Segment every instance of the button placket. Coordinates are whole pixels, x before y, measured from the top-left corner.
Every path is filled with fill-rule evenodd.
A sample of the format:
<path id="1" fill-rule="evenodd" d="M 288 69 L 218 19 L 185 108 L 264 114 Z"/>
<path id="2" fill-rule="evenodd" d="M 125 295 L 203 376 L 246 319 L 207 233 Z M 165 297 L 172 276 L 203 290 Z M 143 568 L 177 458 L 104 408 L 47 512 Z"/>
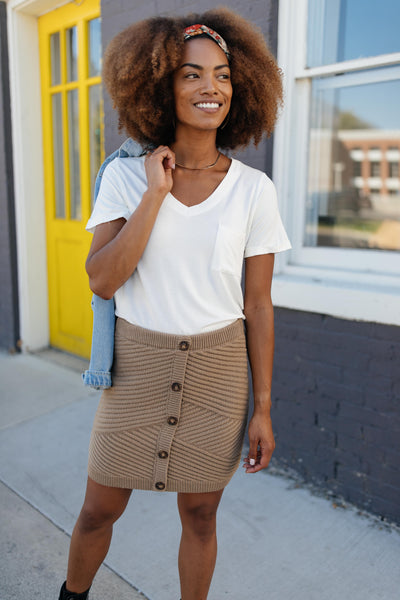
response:
<path id="1" fill-rule="evenodd" d="M 168 474 L 169 462 L 171 455 L 171 448 L 179 423 L 183 391 L 183 385 L 190 344 L 190 340 L 182 339 L 177 342 L 175 348 L 170 379 L 170 384 L 168 396 L 166 404 L 166 419 L 160 429 L 157 442 L 153 476 L 153 484 L 156 489 L 161 491 L 168 488 Z"/>

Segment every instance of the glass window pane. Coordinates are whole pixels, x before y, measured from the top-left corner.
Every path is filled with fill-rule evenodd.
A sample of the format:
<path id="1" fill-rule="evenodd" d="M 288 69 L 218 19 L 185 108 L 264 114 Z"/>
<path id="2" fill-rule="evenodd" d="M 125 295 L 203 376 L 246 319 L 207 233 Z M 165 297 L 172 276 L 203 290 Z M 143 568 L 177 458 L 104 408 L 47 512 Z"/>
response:
<path id="1" fill-rule="evenodd" d="M 70 213 L 71 219 L 77 220 L 81 220 L 81 205 L 80 182 L 80 162 L 79 139 L 79 117 L 78 90 L 70 90 L 68 93 L 68 127 L 69 149 L 69 170 L 70 192 Z"/>
<path id="2" fill-rule="evenodd" d="M 102 148 L 102 120 L 103 112 L 102 101 L 101 84 L 89 87 L 89 127 L 90 159 L 90 171 L 91 193 L 93 198 L 94 185 L 97 172 L 101 164 Z"/>
<path id="3" fill-rule="evenodd" d="M 66 42 L 67 64 L 67 82 L 75 81 L 78 79 L 77 62 L 78 51 L 77 36 L 77 30 L 76 26 L 66 30 Z"/>
<path id="4" fill-rule="evenodd" d="M 89 77 L 99 76 L 101 73 L 102 56 L 101 47 L 101 18 L 92 19 L 88 24 L 89 48 Z"/>
<path id="5" fill-rule="evenodd" d="M 60 51 L 60 33 L 56 32 L 50 36 L 50 49 L 51 71 L 51 85 L 59 85 L 61 82 L 61 74 Z"/>
<path id="6" fill-rule="evenodd" d="M 307 197 L 305 241 L 306 246 L 332 246 L 354 248 L 400 250 L 400 183 L 399 174 L 400 146 L 400 112 L 398 108 L 400 93 L 400 80 L 360 85 L 339 86 L 337 77 L 314 80 L 312 90 L 311 123 L 309 142 L 309 171 Z M 342 75 L 341 82 L 348 77 Z"/>
<path id="7" fill-rule="evenodd" d="M 309 0 L 308 9 L 308 37 L 309 41 L 307 66 L 312 67 L 354 59 L 373 56 L 400 51 L 400 4 L 399 0 L 382 0 L 378 2 L 373 0 Z"/>
<path id="8" fill-rule="evenodd" d="M 55 205 L 55 210 L 56 218 L 65 218 L 65 206 L 64 183 L 64 165 L 63 142 L 62 119 L 62 97 L 61 93 L 52 95 L 52 115 L 53 137 L 53 157 L 54 179 Z"/>

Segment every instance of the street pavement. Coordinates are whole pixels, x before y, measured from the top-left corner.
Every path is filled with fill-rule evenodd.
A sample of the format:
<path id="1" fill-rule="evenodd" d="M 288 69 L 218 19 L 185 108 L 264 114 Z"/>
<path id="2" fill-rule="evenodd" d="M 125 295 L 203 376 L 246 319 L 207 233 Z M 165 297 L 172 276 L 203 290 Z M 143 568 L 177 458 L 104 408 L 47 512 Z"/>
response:
<path id="1" fill-rule="evenodd" d="M 65 577 L 69 538 L 82 503 L 85 485 L 88 440 L 100 392 L 84 388 L 78 370 L 86 367 L 83 362 L 63 354 L 51 351 L 37 354 L 9 355 L 0 352 L 0 600 L 57 600 L 59 588 Z M 400 600 L 400 534 L 398 530 L 345 504 L 337 504 L 286 477 L 266 472 L 251 476 L 239 469 L 224 493 L 219 511 L 218 531 L 219 553 L 208 600 Z M 180 531 L 175 494 L 135 491 L 127 509 L 116 525 L 110 552 L 93 585 L 89 600 L 179 600 L 179 585 L 176 565 Z"/>

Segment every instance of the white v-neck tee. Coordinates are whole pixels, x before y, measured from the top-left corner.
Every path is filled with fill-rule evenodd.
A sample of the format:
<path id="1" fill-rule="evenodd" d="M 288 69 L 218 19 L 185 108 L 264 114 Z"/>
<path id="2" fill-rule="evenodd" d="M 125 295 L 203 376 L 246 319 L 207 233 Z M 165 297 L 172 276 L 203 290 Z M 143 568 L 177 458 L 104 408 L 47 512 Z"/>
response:
<path id="1" fill-rule="evenodd" d="M 188 208 L 169 193 L 165 197 L 143 254 L 133 274 L 115 293 L 116 315 L 136 325 L 159 332 L 188 335 L 211 331 L 228 325 L 240 318 L 244 318 L 241 279 L 244 258 L 252 256 L 283 251 L 291 247 L 279 215 L 274 184 L 264 173 L 233 159 L 223 180 L 206 200 Z M 144 157 L 115 159 L 106 167 L 94 209 L 86 228 L 93 232 L 97 225 L 120 218 L 128 220 L 139 204 L 148 185 L 144 165 Z"/>

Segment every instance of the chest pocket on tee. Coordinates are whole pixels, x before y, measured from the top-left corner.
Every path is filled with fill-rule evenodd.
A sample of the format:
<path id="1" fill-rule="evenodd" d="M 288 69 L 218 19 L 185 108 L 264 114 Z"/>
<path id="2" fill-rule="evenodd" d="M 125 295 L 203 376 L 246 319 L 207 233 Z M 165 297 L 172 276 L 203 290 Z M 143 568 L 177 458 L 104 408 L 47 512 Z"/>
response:
<path id="1" fill-rule="evenodd" d="M 224 225 L 220 224 L 218 228 L 216 240 L 211 265 L 211 269 L 230 274 L 241 278 L 244 253 L 245 235 L 244 233 L 230 228 Z"/>

